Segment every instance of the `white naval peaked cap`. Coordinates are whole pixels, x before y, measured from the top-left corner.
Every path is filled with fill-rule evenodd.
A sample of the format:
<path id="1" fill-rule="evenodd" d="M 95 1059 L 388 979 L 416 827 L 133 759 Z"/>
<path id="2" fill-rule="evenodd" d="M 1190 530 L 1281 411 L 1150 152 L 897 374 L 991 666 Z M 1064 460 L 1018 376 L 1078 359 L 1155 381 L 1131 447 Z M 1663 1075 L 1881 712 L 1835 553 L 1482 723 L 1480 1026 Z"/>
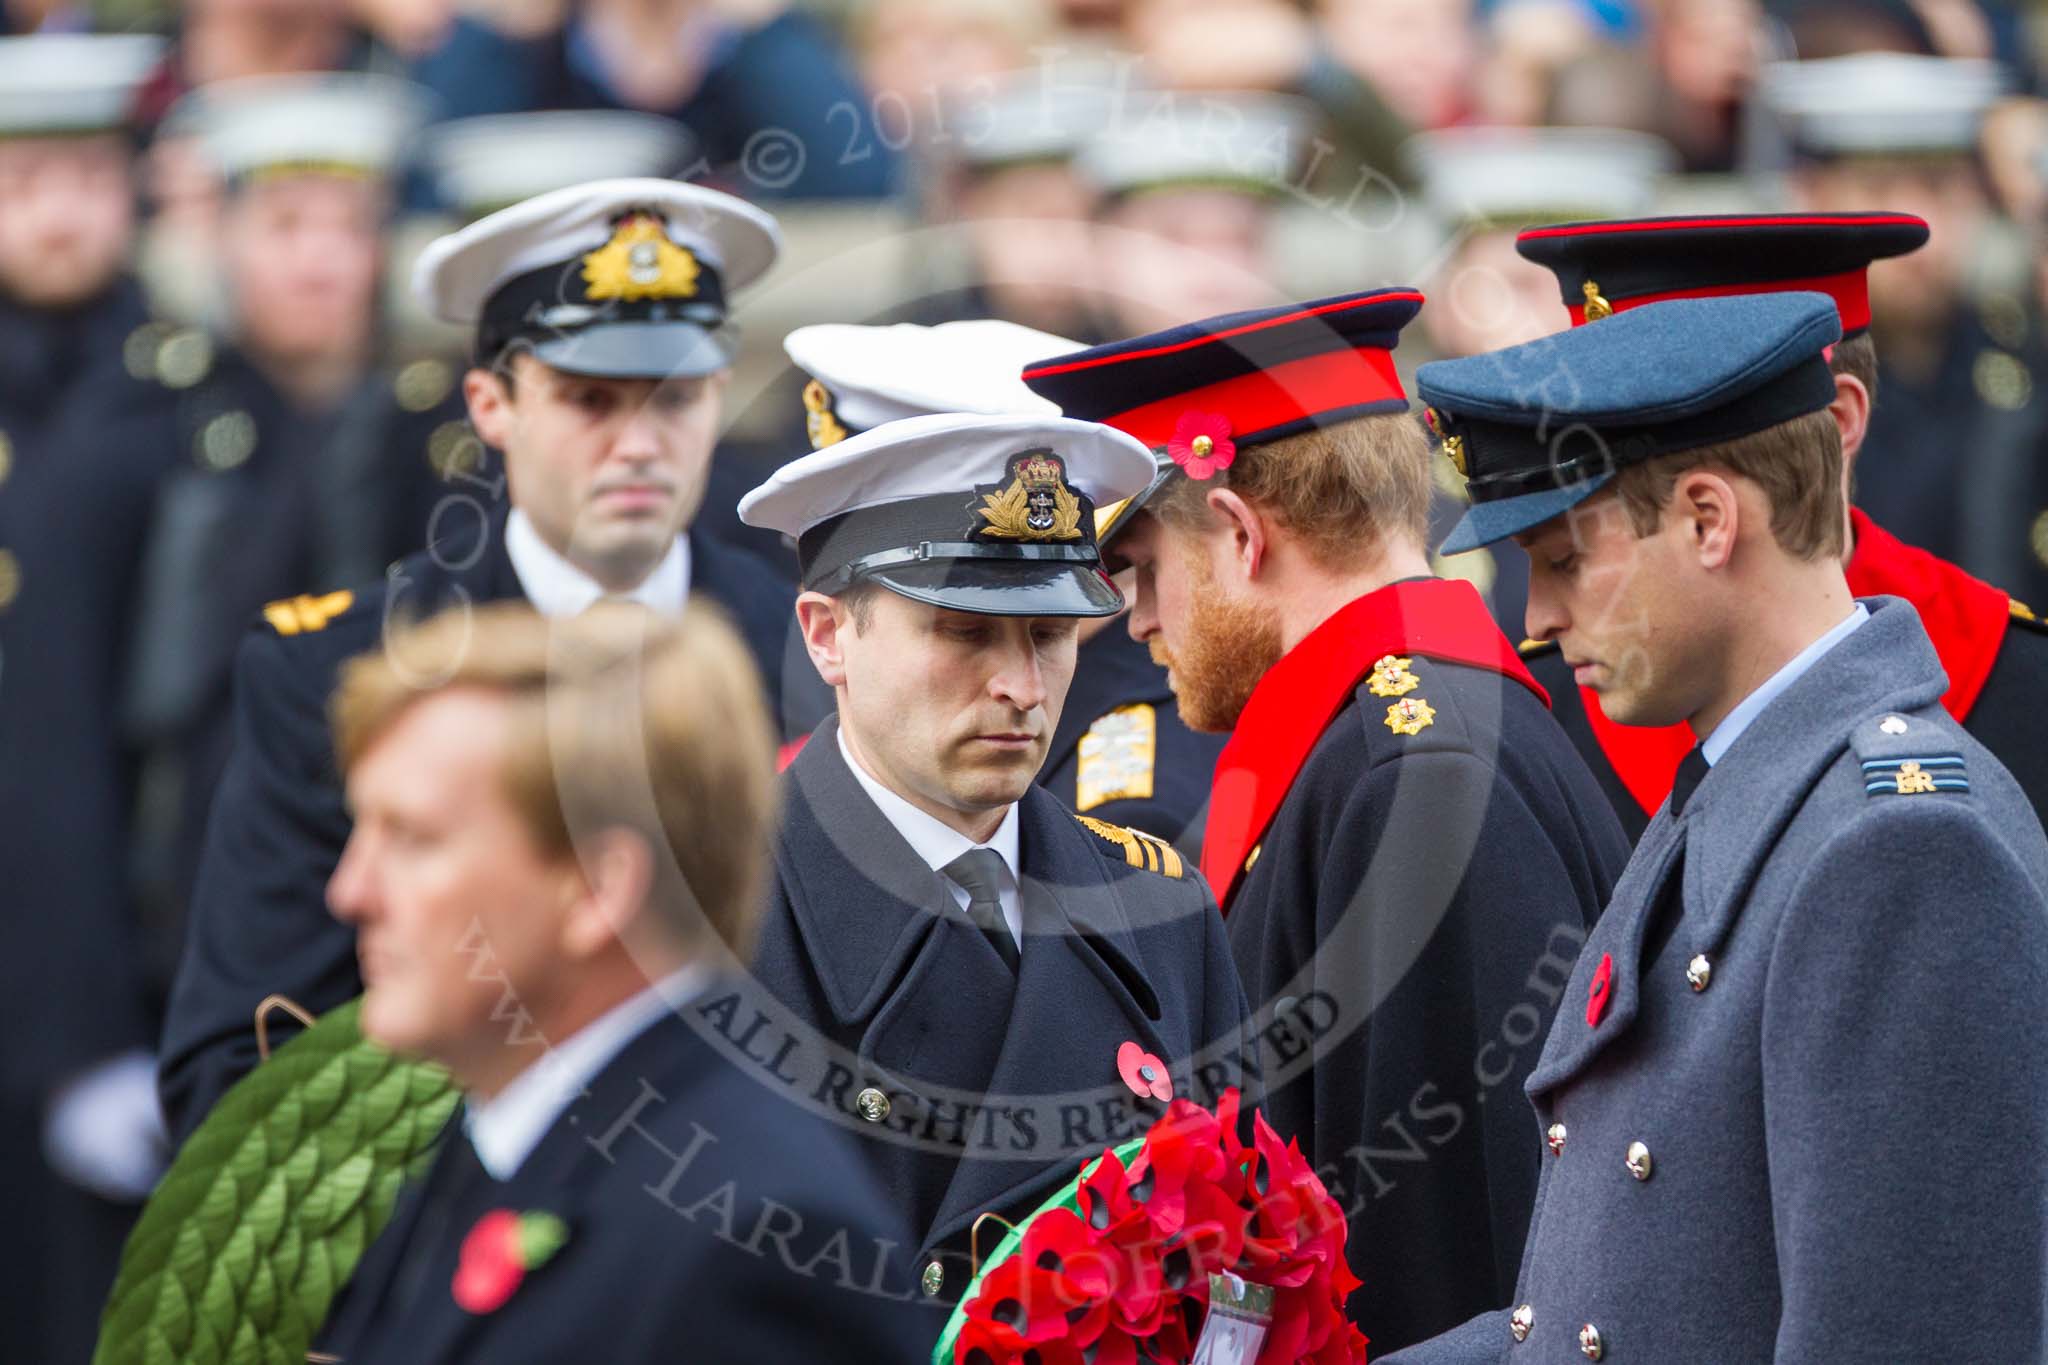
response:
<path id="1" fill-rule="evenodd" d="M 1993 60 L 1944 58 L 1897 52 L 1868 52 L 1833 58 L 1765 64 L 1759 76 L 1758 93 L 1765 106 L 1782 121 L 1796 148 L 1823 156 L 1865 154 L 1957 152 L 1974 149 L 1985 113 L 2009 86 L 2007 68 Z"/>
<path id="2" fill-rule="evenodd" d="M 806 391 L 806 404 L 815 419 L 820 403 L 846 432 L 861 431 L 904 418 L 942 412 L 1058 416 L 1058 406 L 1034 393 L 1021 380 L 1021 370 L 1031 361 L 1080 349 L 1081 343 L 1000 319 L 971 319 L 928 326 L 911 323 L 887 325 L 821 324 L 797 328 L 785 337 L 784 348 L 792 362 L 816 381 L 820 391 Z M 812 422 L 814 446 L 830 443 L 819 438 L 822 423 Z"/>
<path id="3" fill-rule="evenodd" d="M 607 244 L 621 215 L 641 210 L 662 218 L 669 239 L 718 271 L 725 291 L 737 291 L 766 273 L 781 251 L 780 231 L 772 215 L 733 195 L 672 180 L 644 177 L 589 181 L 546 193 L 505 208 L 429 244 L 414 266 L 413 293 L 422 306 L 446 322 L 478 322 L 492 293 L 507 280 L 542 267 L 570 262 Z"/>
<path id="4" fill-rule="evenodd" d="M 431 97 L 419 86 L 393 77 L 357 72 L 244 77 L 205 85 L 184 96 L 166 116 L 166 132 L 196 137 L 205 155 L 227 179 L 238 180 L 267 172 L 301 171 L 388 177 L 397 170 L 431 109 Z"/>
<path id="5" fill-rule="evenodd" d="M 460 118 L 431 126 L 422 139 L 421 160 L 431 176 L 440 201 L 452 210 L 473 218 L 568 186 L 604 179 L 669 176 L 686 165 L 696 145 L 687 127 L 673 119 L 633 110 L 581 109 L 538 111 Z"/>
<path id="6" fill-rule="evenodd" d="M 1661 180 L 1680 169 L 1676 150 L 1655 135 L 1619 128 L 1466 126 L 1425 132 L 1405 141 L 1400 156 L 1419 183 L 1424 206 L 1440 224 L 1496 223 L 1507 225 L 1639 217 L 1651 210 Z"/>
<path id="7" fill-rule="evenodd" d="M 1124 602 L 1100 565 L 1092 508 L 1125 499 L 1149 485 L 1156 467 L 1150 450 L 1134 438 L 1102 424 L 1061 417 L 941 413 L 892 421 L 790 462 L 740 500 L 739 517 L 749 525 L 777 530 L 796 539 L 804 584 L 819 591 L 836 592 L 857 581 L 872 581 L 903 596 L 958 610 L 1005 615 L 1110 615 Z"/>
<path id="8" fill-rule="evenodd" d="M 168 46 L 163 38 L 145 35 L 37 34 L 0 39 L 0 137 L 113 131 L 130 125 L 137 93 L 161 63 Z"/>

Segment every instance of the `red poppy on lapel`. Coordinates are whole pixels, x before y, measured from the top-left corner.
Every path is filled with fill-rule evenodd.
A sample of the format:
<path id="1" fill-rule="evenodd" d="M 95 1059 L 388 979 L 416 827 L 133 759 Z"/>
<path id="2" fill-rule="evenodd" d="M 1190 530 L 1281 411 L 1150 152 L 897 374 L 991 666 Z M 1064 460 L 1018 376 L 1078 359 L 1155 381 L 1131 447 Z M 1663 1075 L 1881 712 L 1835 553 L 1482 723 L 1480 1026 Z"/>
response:
<path id="1" fill-rule="evenodd" d="M 1172 1081 L 1165 1064 L 1159 1057 L 1146 1051 L 1137 1042 L 1128 1040 L 1120 1045 L 1117 1055 L 1118 1071 L 1126 1085 L 1138 1096 L 1153 1098 L 1163 1102 L 1173 1098 Z"/>
<path id="2" fill-rule="evenodd" d="M 456 1304 L 473 1315 L 493 1313 L 507 1302 L 529 1272 L 550 1260 L 568 1239 L 567 1225 L 555 1214 L 495 1209 L 482 1216 L 464 1239 L 451 1288 Z"/>
<path id="3" fill-rule="evenodd" d="M 1590 983 L 1586 1011 L 1586 1020 L 1589 1027 L 1597 1027 L 1606 1007 L 1610 993 L 1612 969 L 1612 954 L 1603 954 Z"/>

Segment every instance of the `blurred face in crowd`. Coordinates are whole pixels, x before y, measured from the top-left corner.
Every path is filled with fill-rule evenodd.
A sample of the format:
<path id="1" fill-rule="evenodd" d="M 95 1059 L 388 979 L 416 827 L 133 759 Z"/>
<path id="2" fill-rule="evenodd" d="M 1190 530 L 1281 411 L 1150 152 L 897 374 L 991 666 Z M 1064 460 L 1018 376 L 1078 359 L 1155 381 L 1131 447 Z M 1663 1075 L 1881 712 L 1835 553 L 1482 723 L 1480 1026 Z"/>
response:
<path id="1" fill-rule="evenodd" d="M 1065 165 L 1045 164 L 1013 167 L 974 175 L 959 196 L 959 210 L 977 275 L 991 296 L 996 311 L 1006 319 L 1058 334 L 1076 329 L 1088 283 L 1085 272 L 1091 258 L 1090 221 L 1094 205 L 1093 192 Z"/>
<path id="2" fill-rule="evenodd" d="M 509 983 L 531 1016 L 545 1017 L 564 924 L 584 885 L 574 858 L 545 857 L 506 790 L 505 757 L 510 748 L 511 709 L 503 696 L 473 686 L 434 693 L 404 709 L 347 774 L 346 791 L 355 825 L 326 890 L 331 913 L 357 931 L 357 953 L 366 989 L 360 1022 L 366 1035 L 388 1047 L 441 1062 L 466 1084 L 501 1074 L 533 1056 L 508 1057 L 506 1024 L 491 1017 Z M 474 971 L 484 951 L 505 977 Z"/>
<path id="3" fill-rule="evenodd" d="M 1726 105 L 1741 99 L 1754 79 L 1762 52 L 1763 11 L 1753 0 L 1671 0 L 1665 8 L 1657 42 L 1658 61 L 1666 82 L 1683 101 L 1704 105 Z"/>
<path id="4" fill-rule="evenodd" d="M 809 651 L 824 680 L 836 689 L 841 726 L 852 752 L 873 777 L 920 809 L 978 840 L 993 832 L 1004 810 L 1023 796 L 1043 764 L 1075 669 L 1079 625 L 1075 618 L 998 616 L 941 609 L 877 588 L 861 599 L 803 593 L 797 607 Z"/>
<path id="5" fill-rule="evenodd" d="M 1226 313 L 1265 306 L 1274 301 L 1274 291 L 1266 276 L 1269 203 L 1255 194 L 1223 189 L 1172 188 L 1142 192 L 1119 201 L 1105 216 L 1095 235 L 1095 253 L 1102 265 L 1104 301 L 1124 334 L 1152 331 Z"/>
<path id="6" fill-rule="evenodd" d="M 1901 257 L 1874 262 L 1868 272 L 1872 309 L 1879 330 L 1890 327 L 1912 330 L 1942 325 L 1953 312 L 1988 207 L 1974 163 L 1963 157 L 1891 158 L 1853 158 L 1803 168 L 1793 181 L 1800 208 L 1815 212 L 1892 211 L 1922 216 L 1931 228 L 1926 245 Z"/>
<path id="7" fill-rule="evenodd" d="M 1393 113 L 1412 129 L 1425 130 L 1449 125 L 1464 112 L 1479 53 L 1469 0 L 1323 0 L 1319 6 L 1325 35 L 1340 63 L 1365 78 Z"/>
<path id="8" fill-rule="evenodd" d="M 509 375 L 473 368 L 464 381 L 473 424 L 484 441 L 503 452 L 512 503 L 525 512 L 544 541 L 612 591 L 630 590 L 660 562 L 702 504 L 728 374 L 658 380 L 600 378 L 566 373 L 523 353 L 509 359 Z"/>
<path id="9" fill-rule="evenodd" d="M 1472 356 L 1528 342 L 1567 329 L 1571 317 L 1560 302 L 1555 277 L 1548 271 L 1516 253 L 1514 230 L 1475 230 L 1453 253 L 1430 293 L 1431 306 L 1422 315 L 1430 335 L 1447 357 Z"/>
<path id="10" fill-rule="evenodd" d="M 1219 526 L 1213 533 L 1165 524 L 1149 513 L 1139 513 L 1115 543 L 1116 552 L 1129 566 L 1135 578 L 1128 628 L 1132 639 L 1148 645 L 1154 661 L 1165 667 L 1183 719 L 1196 731 L 1223 732 L 1232 729 L 1261 678 L 1285 653 L 1276 614 L 1257 603 L 1234 585 L 1228 531 Z"/>
<path id="11" fill-rule="evenodd" d="M 126 261 L 134 233 L 135 205 L 131 156 L 125 135 L 101 135 L 88 137 L 0 139 L 0 291 L 30 307 L 56 310 L 87 303 L 108 288 Z"/>
<path id="12" fill-rule="evenodd" d="M 1699 574 L 1688 571 L 1694 522 L 1667 512 L 1653 533 L 1639 537 L 1619 497 L 1605 491 L 1515 540 L 1527 551 L 1530 567 L 1526 629 L 1531 638 L 1556 641 L 1577 682 L 1597 693 L 1606 716 L 1625 725 L 1664 725 L 1687 719 L 1701 709 L 1700 680 L 1711 677 L 1715 614 L 1699 589 Z"/>
<path id="13" fill-rule="evenodd" d="M 367 352 L 374 324 L 387 193 L 379 181 L 324 175 L 297 175 L 255 181 L 232 194 L 221 226 L 224 268 L 233 303 L 237 338 L 255 354 L 283 365 Z"/>

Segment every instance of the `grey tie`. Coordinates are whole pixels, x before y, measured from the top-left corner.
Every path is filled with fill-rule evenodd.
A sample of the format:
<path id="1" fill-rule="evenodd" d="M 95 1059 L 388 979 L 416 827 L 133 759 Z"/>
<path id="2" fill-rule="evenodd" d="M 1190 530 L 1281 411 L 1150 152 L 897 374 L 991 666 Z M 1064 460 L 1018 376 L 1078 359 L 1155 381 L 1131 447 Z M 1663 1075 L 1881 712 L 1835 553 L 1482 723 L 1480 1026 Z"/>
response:
<path id="1" fill-rule="evenodd" d="M 967 916 L 981 931 L 1013 973 L 1020 962 L 1018 945 L 1003 917 L 999 893 L 1002 860 L 999 854 L 987 848 L 975 848 L 959 856 L 943 869 L 945 875 L 969 893 Z"/>

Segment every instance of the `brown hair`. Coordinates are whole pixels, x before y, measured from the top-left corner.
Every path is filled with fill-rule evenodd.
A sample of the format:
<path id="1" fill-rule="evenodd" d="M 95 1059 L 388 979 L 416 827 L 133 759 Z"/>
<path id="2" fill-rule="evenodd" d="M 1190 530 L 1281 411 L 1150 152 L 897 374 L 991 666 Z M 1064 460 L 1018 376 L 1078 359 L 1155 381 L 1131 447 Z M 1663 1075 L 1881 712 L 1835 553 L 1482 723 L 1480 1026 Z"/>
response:
<path id="1" fill-rule="evenodd" d="M 1830 363 L 1833 373 L 1857 379 L 1867 391 L 1874 407 L 1878 392 L 1877 358 L 1874 341 L 1868 331 L 1835 345 Z"/>
<path id="2" fill-rule="evenodd" d="M 1212 488 L 1227 487 L 1271 513 L 1302 542 L 1311 556 L 1326 567 L 1348 567 L 1387 541 L 1401 537 L 1419 542 L 1425 537 L 1431 486 L 1429 442 L 1417 423 L 1406 412 L 1363 417 L 1238 450 L 1233 464 L 1208 480 L 1177 479 L 1147 508 L 1168 525 L 1192 528 L 1209 522 L 1205 496 Z"/>
<path id="3" fill-rule="evenodd" d="M 744 956 L 754 938 L 773 822 L 774 738 L 757 669 L 736 633 L 715 607 L 693 601 L 678 622 L 665 622 L 636 606 L 605 606 L 569 619 L 547 620 L 520 603 L 454 610 L 389 632 L 384 647 L 348 662 L 330 707 L 341 769 L 349 772 L 410 706 L 441 691 L 476 688 L 501 695 L 511 709 L 511 736 L 503 760 L 503 789 L 544 857 L 574 858 L 576 837 L 624 827 L 648 842 L 655 871 L 650 910 L 687 945 L 702 944 L 708 929 Z"/>
<path id="4" fill-rule="evenodd" d="M 1735 440 L 1658 457 L 1622 469 L 1612 482 L 1639 538 L 1655 531 L 1680 475 L 1709 464 L 1754 482 L 1763 490 L 1772 509 L 1771 527 L 1775 541 L 1789 554 L 1809 561 L 1843 554 L 1845 517 L 1842 499 L 1840 433 L 1831 414 L 1823 408 Z"/>

